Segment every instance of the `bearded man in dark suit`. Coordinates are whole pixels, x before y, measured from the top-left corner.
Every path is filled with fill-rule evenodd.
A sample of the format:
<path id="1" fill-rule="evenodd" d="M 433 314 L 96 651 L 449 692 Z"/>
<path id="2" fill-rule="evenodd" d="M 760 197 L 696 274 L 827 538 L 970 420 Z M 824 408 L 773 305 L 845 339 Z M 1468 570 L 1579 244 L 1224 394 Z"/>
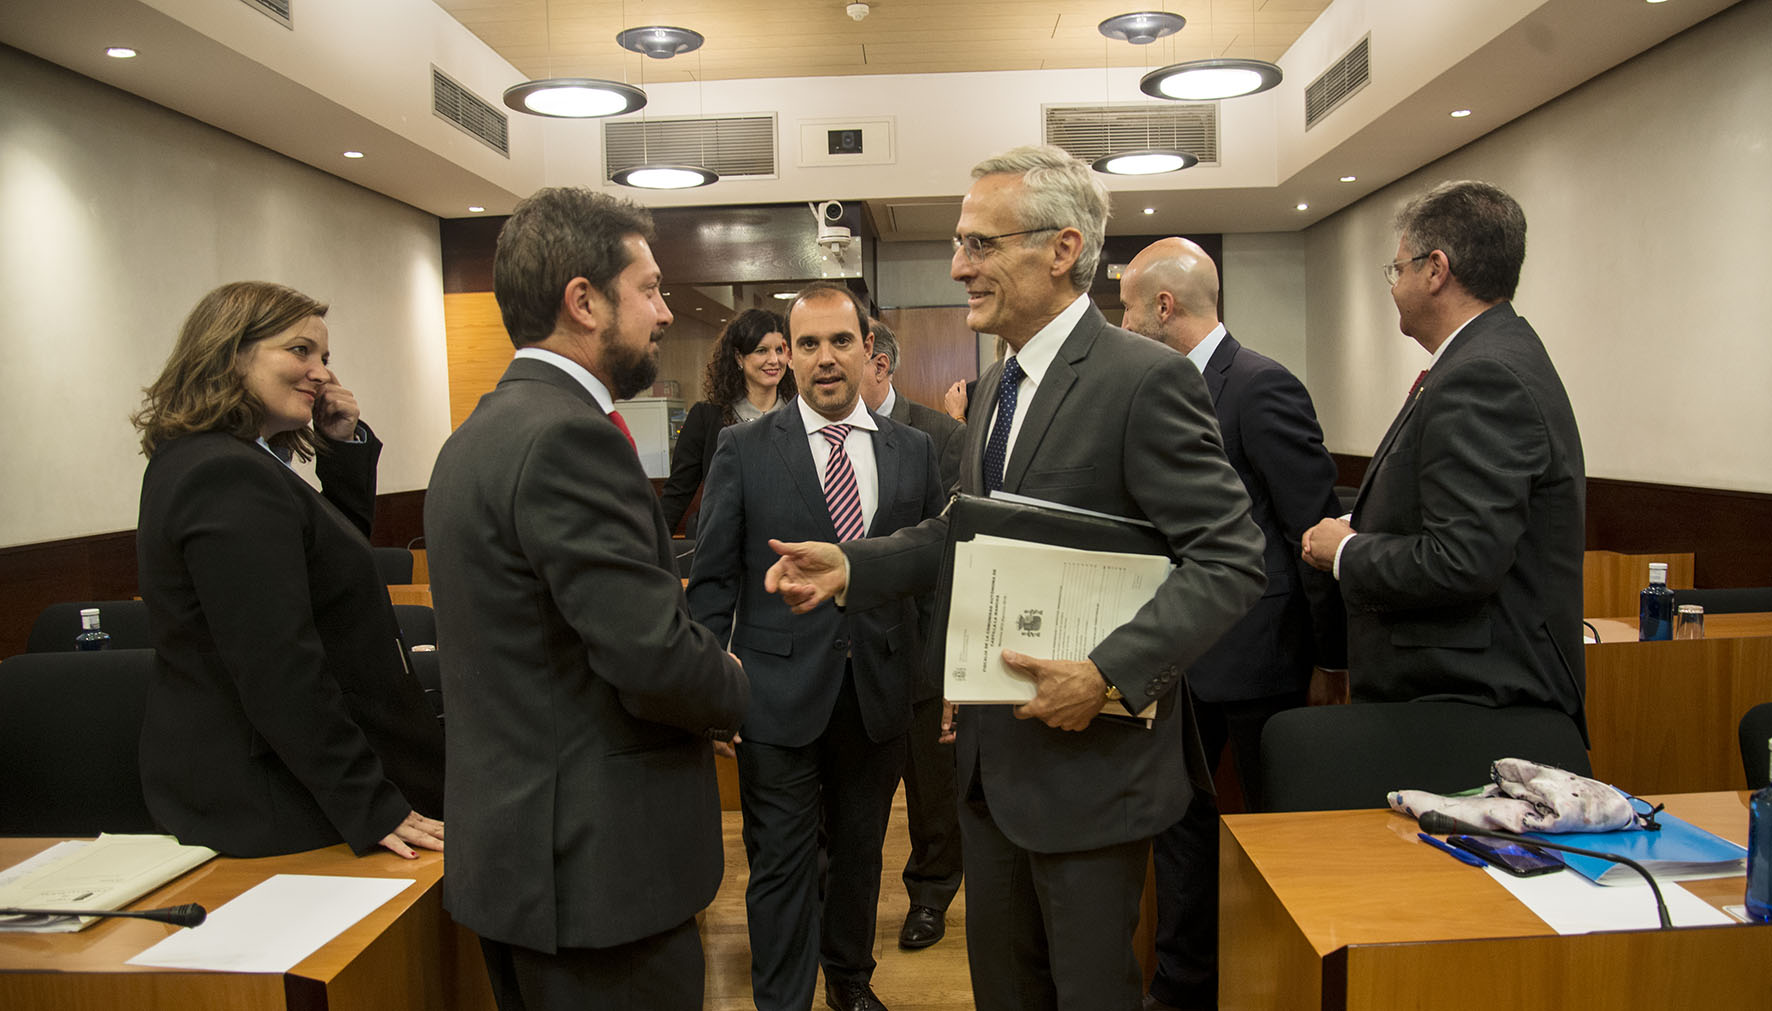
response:
<path id="1" fill-rule="evenodd" d="M 448 720 L 449 869 L 443 891 L 454 919 L 480 934 L 500 1010 L 592 1007 L 701 1008 L 704 962 L 694 916 L 712 900 L 723 874 L 722 831 L 711 741 L 731 739 L 745 710 L 749 687 L 739 664 L 710 632 L 692 621 L 677 574 L 664 516 L 613 401 L 646 390 L 656 375 L 658 344 L 672 316 L 661 295 L 649 213 L 636 205 L 582 188 L 544 189 L 520 203 L 499 234 L 494 263 L 494 291 L 517 355 L 503 376 L 443 446 L 427 492 L 425 524 Z"/>

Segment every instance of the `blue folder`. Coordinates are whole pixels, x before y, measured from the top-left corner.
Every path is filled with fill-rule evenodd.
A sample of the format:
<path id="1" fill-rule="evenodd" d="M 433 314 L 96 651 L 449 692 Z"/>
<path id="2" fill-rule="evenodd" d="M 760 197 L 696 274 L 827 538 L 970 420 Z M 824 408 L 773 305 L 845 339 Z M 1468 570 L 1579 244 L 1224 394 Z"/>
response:
<path id="1" fill-rule="evenodd" d="M 1633 829 L 1588 833 L 1525 833 L 1533 838 L 1626 857 L 1640 863 L 1659 880 L 1677 880 L 1745 874 L 1745 848 L 1686 822 L 1664 811 L 1657 816 L 1660 831 Z M 1624 884 L 1641 880 L 1641 876 L 1628 867 L 1598 858 L 1562 853 L 1568 867 L 1601 885 Z"/>

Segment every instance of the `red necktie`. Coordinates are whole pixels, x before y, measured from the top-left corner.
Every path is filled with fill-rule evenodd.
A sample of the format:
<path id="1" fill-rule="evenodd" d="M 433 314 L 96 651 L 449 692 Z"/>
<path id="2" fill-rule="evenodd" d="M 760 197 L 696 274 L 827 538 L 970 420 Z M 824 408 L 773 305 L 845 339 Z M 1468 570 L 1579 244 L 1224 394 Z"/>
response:
<path id="1" fill-rule="evenodd" d="M 626 438 L 637 454 L 637 445 L 631 432 L 625 421 L 619 411 L 611 410 L 609 413 L 609 417 Z"/>
<path id="2" fill-rule="evenodd" d="M 1428 369 L 1423 369 L 1419 374 L 1410 389 L 1405 401 L 1412 400 L 1419 391 L 1429 371 Z"/>
<path id="3" fill-rule="evenodd" d="M 827 464 L 824 487 L 828 508 L 840 541 L 848 541 L 861 537 L 864 532 L 863 517 L 859 494 L 851 462 L 844 449 L 844 442 L 852 426 L 845 424 L 832 424 L 819 430 L 830 445 L 830 454 Z"/>

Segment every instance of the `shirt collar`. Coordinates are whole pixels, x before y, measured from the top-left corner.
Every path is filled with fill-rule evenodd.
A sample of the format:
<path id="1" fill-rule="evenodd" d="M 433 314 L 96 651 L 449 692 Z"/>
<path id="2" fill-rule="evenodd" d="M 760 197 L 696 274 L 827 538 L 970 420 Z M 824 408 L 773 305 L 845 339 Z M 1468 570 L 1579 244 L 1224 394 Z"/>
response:
<path id="1" fill-rule="evenodd" d="M 796 398 L 796 402 L 806 434 L 810 435 L 832 424 L 846 424 L 874 432 L 879 428 L 869 413 L 864 401 L 858 396 L 850 414 L 839 422 L 832 422 L 813 409 L 804 398 Z"/>
<path id="2" fill-rule="evenodd" d="M 1223 324 L 1219 322 L 1208 335 L 1187 354 L 1188 358 L 1203 374 L 1212 356 L 1228 332 Z"/>
<path id="3" fill-rule="evenodd" d="M 1091 304 L 1086 292 L 1081 294 L 1052 320 L 1042 328 L 1014 355 L 1024 374 L 1038 385 L 1047 369 L 1055 358 L 1065 339 L 1082 318 Z"/>
<path id="4" fill-rule="evenodd" d="M 611 394 L 601 381 L 580 364 L 554 351 L 532 346 L 517 349 L 513 358 L 538 360 L 553 365 L 568 374 L 589 392 L 598 405 L 607 413 L 615 409 Z"/>
<path id="5" fill-rule="evenodd" d="M 1443 356 L 1454 340 L 1477 316 L 1473 315 L 1452 332 L 1435 351 L 1430 361 L 1428 368 L 1433 368 Z"/>
<path id="6" fill-rule="evenodd" d="M 889 384 L 886 396 L 876 413 L 882 416 L 890 416 L 897 399 L 896 393 L 894 387 Z"/>

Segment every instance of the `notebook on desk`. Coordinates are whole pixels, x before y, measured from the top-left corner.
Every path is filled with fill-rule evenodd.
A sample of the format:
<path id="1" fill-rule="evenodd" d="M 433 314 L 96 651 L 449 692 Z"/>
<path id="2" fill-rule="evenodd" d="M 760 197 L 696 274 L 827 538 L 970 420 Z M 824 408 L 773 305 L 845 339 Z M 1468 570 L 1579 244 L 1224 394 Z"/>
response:
<path id="1" fill-rule="evenodd" d="M 1685 880 L 1745 874 L 1746 849 L 1664 811 L 1656 817 L 1660 831 L 1636 829 L 1591 833 L 1525 833 L 1532 838 L 1617 855 L 1637 861 L 1659 880 Z M 1602 885 L 1641 881 L 1639 874 L 1625 866 L 1598 858 L 1565 853 L 1563 857 L 1569 868 Z"/>

